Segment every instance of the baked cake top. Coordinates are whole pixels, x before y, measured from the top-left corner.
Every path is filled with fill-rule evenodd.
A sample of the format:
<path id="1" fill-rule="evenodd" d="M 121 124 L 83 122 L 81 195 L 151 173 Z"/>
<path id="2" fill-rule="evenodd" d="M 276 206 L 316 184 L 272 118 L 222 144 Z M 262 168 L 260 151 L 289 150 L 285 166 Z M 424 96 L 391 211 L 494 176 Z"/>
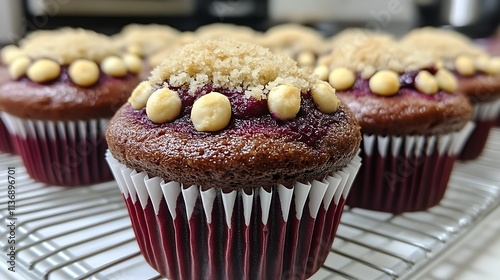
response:
<path id="1" fill-rule="evenodd" d="M 153 70 L 149 80 L 142 82 L 133 92 L 129 100 L 135 110 L 144 109 L 149 119 L 156 123 L 172 122 L 189 114 L 197 131 L 217 131 L 226 127 L 233 118 L 252 118 L 270 114 L 274 119 L 282 121 L 296 118 L 304 105 L 305 99 L 312 100 L 316 111 L 326 114 L 334 114 L 341 105 L 331 85 L 297 66 L 296 62 L 287 56 L 273 53 L 268 49 L 251 43 L 220 39 L 200 41 L 187 45 L 176 51 Z"/>
<path id="2" fill-rule="evenodd" d="M 114 45 L 112 41 L 108 36 L 88 30 L 82 29 L 62 28 L 64 29 L 57 30 L 50 32 L 45 32 L 33 35 L 31 39 L 26 41 L 21 46 L 22 49 L 30 58 L 35 59 L 41 58 L 54 60 L 61 65 L 67 65 L 79 59 L 87 59 L 98 63 L 110 56 L 118 55 L 119 51 Z"/>
<path id="3" fill-rule="evenodd" d="M 418 48 L 428 49 L 441 58 L 448 59 L 453 59 L 461 55 L 467 55 L 473 57 L 477 57 L 482 55 L 486 55 L 486 53 L 473 45 L 471 40 L 461 33 L 451 30 L 429 27 L 423 27 L 425 28 L 414 29 L 402 38 L 402 41 Z"/>
<path id="4" fill-rule="evenodd" d="M 25 77 L 34 82 L 42 84 L 53 82 L 62 77 L 68 76 L 73 83 L 82 87 L 90 87 L 97 84 L 102 73 L 115 78 L 123 78 L 129 74 L 136 75 L 142 71 L 143 63 L 138 56 L 131 54 L 121 55 L 119 50 L 108 36 L 84 29 L 63 28 L 58 30 L 34 32 L 21 41 L 18 51 L 8 50 L 7 55 L 9 73 L 12 80 L 18 80 Z"/>
<path id="5" fill-rule="evenodd" d="M 490 57 L 489 54 L 475 45 L 471 39 L 455 31 L 430 27 L 416 29 L 407 34 L 401 41 L 431 52 L 439 59 L 439 63 L 445 68 L 454 71 L 462 76 L 473 76 L 479 73 L 489 75 L 500 75 L 500 57 Z"/>
<path id="6" fill-rule="evenodd" d="M 434 65 L 435 60 L 431 53 L 419 50 L 410 45 L 399 43 L 390 36 L 380 35 L 375 35 L 364 38 L 357 43 L 335 48 L 329 55 L 322 57 L 319 61 L 319 65 L 326 65 L 331 69 L 339 67 L 344 67 L 356 72 L 360 73 L 363 78 L 370 78 L 376 71 L 383 70 L 391 70 L 400 73 L 419 70 Z"/>
<path id="7" fill-rule="evenodd" d="M 215 87 L 221 87 L 245 92 L 246 97 L 251 96 L 259 100 L 266 98 L 271 88 L 281 84 L 288 84 L 303 90 L 310 90 L 314 78 L 305 71 L 298 68 L 293 60 L 283 55 L 272 54 L 269 50 L 256 45 L 228 40 L 207 40 L 188 45 L 171 54 L 171 56 L 153 70 L 149 80 L 152 84 L 161 85 L 167 80 L 171 86 L 177 87 L 187 85 L 189 88 L 189 92 L 193 92 L 207 84 L 211 84 Z"/>

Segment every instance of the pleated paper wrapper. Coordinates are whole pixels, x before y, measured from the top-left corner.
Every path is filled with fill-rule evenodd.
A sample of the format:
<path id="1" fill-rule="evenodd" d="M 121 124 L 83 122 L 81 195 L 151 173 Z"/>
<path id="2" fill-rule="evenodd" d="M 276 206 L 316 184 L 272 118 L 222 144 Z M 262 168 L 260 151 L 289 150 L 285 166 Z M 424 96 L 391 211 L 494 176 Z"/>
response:
<path id="1" fill-rule="evenodd" d="M 495 125 L 498 119 L 500 121 L 500 99 L 492 102 L 477 103 L 479 104 L 474 105 L 474 111 L 473 120 L 476 126 L 466 143 L 462 151 L 459 156 L 459 160 L 463 160 L 464 161 L 477 159 L 481 154 L 485 146 L 489 136 L 490 131 Z"/>
<path id="2" fill-rule="evenodd" d="M 202 190 L 199 186 L 183 186 L 177 182 L 165 182 L 159 177 L 149 178 L 146 173 L 131 169 L 120 163 L 108 152 L 106 156 L 126 203 L 139 247 L 146 261 L 163 276 L 171 280 L 178 279 L 306 279 L 319 269 L 325 260 L 331 247 L 343 210 L 344 204 L 354 178 L 361 164 L 358 156 L 344 169 L 334 173 L 321 181 L 314 181 L 306 184 L 296 183 L 292 189 L 279 185 L 269 190 L 257 187 L 250 194 L 240 189 L 225 194 L 219 189 Z"/>
<path id="3" fill-rule="evenodd" d="M 88 185 L 113 180 L 113 176 L 104 158 L 107 148 L 104 135 L 109 119 L 95 119 L 83 121 L 47 121 L 23 119 L 4 113 L 2 118 L 17 148 L 29 175 L 36 180 L 50 185 L 63 186 L 77 186 Z"/>
<path id="4" fill-rule="evenodd" d="M 2 119 L 0 119 L 0 152 L 9 153 L 15 153 L 14 146 L 14 144 L 8 131 Z"/>
<path id="5" fill-rule="evenodd" d="M 454 163 L 468 136 L 475 126 L 470 121 L 460 132 L 438 136 L 393 136 L 363 135 L 361 156 L 363 163 L 346 202 L 347 206 L 397 214 L 408 212 L 422 211 L 438 204 L 444 196 Z"/>

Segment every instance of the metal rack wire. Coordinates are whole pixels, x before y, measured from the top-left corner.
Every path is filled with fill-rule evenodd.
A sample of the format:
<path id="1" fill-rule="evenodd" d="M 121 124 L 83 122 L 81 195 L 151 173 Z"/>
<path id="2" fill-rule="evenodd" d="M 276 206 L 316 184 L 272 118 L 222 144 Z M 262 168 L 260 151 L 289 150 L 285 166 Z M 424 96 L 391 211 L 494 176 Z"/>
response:
<path id="1" fill-rule="evenodd" d="M 19 158 L 14 156 L 0 154 L 0 197 L 0 217 L 5 226 L 9 217 L 7 206 L 7 167 L 15 167 L 16 191 L 15 207 L 16 227 L 16 280 L 21 275 L 27 279 L 163 279 L 147 265 L 138 249 L 123 200 L 116 184 L 112 182 L 80 188 L 67 188 L 48 186 L 33 181 L 27 174 Z M 324 279 L 409 279 L 413 272 L 429 264 L 436 256 L 445 251 L 457 240 L 500 204 L 500 173 L 497 166 L 500 162 L 500 130 L 494 130 L 483 156 L 476 161 L 456 164 L 446 195 L 440 205 L 423 212 L 394 215 L 357 209 L 346 209 L 333 246 L 325 264 L 311 279 L 315 280 Z M 9 246 L 6 238 L 0 238 L 1 255 L 6 259 Z M 0 236 L 8 235 L 8 228 L 4 226 L 0 228 Z"/>

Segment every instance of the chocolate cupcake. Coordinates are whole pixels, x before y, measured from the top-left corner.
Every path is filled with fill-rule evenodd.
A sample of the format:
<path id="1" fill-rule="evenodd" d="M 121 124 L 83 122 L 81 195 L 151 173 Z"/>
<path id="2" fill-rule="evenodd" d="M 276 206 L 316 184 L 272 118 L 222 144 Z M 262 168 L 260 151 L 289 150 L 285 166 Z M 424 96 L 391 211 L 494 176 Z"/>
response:
<path id="1" fill-rule="evenodd" d="M 18 57 L 22 56 L 22 52 L 17 46 L 13 45 L 9 45 L 4 47 L 0 51 L 0 86 L 10 80 L 9 70 L 8 65 Z M 14 153 L 16 152 L 13 141 L 10 136 L 6 126 L 0 117 L 0 152 L 10 153 Z M 3 114 L 0 108 L 0 116 Z"/>
<path id="2" fill-rule="evenodd" d="M 439 203 L 445 192 L 450 174 L 458 152 L 471 128 L 464 128 L 471 116 L 472 109 L 466 97 L 457 93 L 457 82 L 453 74 L 444 69 L 435 69 L 432 56 L 384 36 L 376 37 L 367 38 L 358 44 L 349 48 L 338 48 L 328 56 L 321 58 L 320 63 L 330 69 L 329 81 L 337 90 L 338 97 L 352 110 L 360 124 L 363 135 L 362 153 L 363 164 L 353 186 L 347 202 L 349 206 L 397 214 L 407 212 L 424 210 Z"/>
<path id="3" fill-rule="evenodd" d="M 117 113 L 112 120 L 106 134 L 109 145 L 108 161 L 123 193 L 139 246 L 148 263 L 168 279 L 305 279 L 317 271 L 326 258 L 333 241 L 349 188 L 360 164 L 357 154 L 361 138 L 358 125 L 349 109 L 337 99 L 333 88 L 303 71 L 288 57 L 274 54 L 262 47 L 248 43 L 224 40 L 207 40 L 187 45 L 173 54 L 152 72 L 152 76 L 138 86 L 127 103 Z"/>
<path id="4" fill-rule="evenodd" d="M 489 133 L 495 122 L 500 112 L 500 58 L 491 57 L 485 52 L 475 45 L 469 38 L 454 31 L 427 27 L 414 30 L 404 37 L 403 41 L 414 46 L 431 52 L 441 60 L 440 67 L 447 69 L 456 75 L 459 85 L 459 90 L 468 96 L 474 107 L 474 113 L 473 120 L 475 124 L 475 128 L 460 154 L 459 159 L 464 160 L 472 160 L 477 158 L 481 153 L 487 141 Z"/>
<path id="5" fill-rule="evenodd" d="M 22 46 L 24 55 L 14 60 L 9 66 L 10 80 L 0 86 L 0 108 L 3 112 L 3 120 L 7 125 L 11 136 L 14 140 L 29 174 L 38 181 L 53 185 L 68 186 L 85 185 L 112 180 L 112 175 L 103 157 L 107 146 L 104 137 L 104 131 L 110 118 L 122 104 L 126 102 L 131 92 L 140 81 L 137 75 L 140 71 L 141 64 L 133 63 L 120 57 L 110 38 L 88 30 L 75 29 L 70 32 L 66 29 L 60 33 L 54 31 L 43 40 L 30 41 Z"/>
<path id="6" fill-rule="evenodd" d="M 476 40 L 475 43 L 477 44 L 487 52 L 490 56 L 494 57 L 500 57 L 500 29 L 499 29 L 496 34 L 492 36 L 489 38 Z M 495 126 L 500 127 L 500 114 L 499 114 L 496 121 Z M 497 58 L 497 62 L 495 63 L 499 63 Z"/>

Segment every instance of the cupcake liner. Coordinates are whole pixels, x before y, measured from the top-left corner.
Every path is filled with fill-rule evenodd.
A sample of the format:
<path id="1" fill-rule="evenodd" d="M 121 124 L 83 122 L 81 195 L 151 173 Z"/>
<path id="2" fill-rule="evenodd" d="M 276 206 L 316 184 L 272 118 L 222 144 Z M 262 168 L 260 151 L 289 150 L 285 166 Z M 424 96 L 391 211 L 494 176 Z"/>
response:
<path id="1" fill-rule="evenodd" d="M 437 136 L 395 136 L 363 135 L 361 158 L 363 162 L 346 203 L 347 206 L 398 214 L 406 212 L 422 211 L 438 204 L 444 195 L 454 162 L 463 145 L 474 126 L 470 121 L 460 132 Z"/>
<path id="2" fill-rule="evenodd" d="M 500 117 L 500 99 L 492 102 L 479 103 L 474 105 L 474 110 L 473 121 L 475 122 L 476 126 L 471 134 L 458 158 L 460 160 L 466 161 L 467 160 L 474 160 L 480 156 L 487 142 L 490 131 L 495 125 L 495 124 Z"/>
<path id="3" fill-rule="evenodd" d="M 306 184 L 297 183 L 290 189 L 280 185 L 268 190 L 258 187 L 248 194 L 242 188 L 226 194 L 219 189 L 202 190 L 199 186 L 184 186 L 177 182 L 165 182 L 159 177 L 149 178 L 146 173 L 133 170 L 120 163 L 108 152 L 106 157 L 123 195 L 140 249 L 147 262 L 163 276 L 172 279 L 305 279 L 317 271 L 326 258 L 331 247 L 350 187 L 361 163 L 359 156 L 352 160 L 350 164 L 341 171 L 336 172 L 321 181 L 314 181 Z"/>
<path id="4" fill-rule="evenodd" d="M 104 133 L 109 121 L 108 119 L 96 119 L 84 121 L 44 121 L 23 119 L 4 113 L 3 118 L 7 127 L 30 176 L 36 180 L 50 185 L 65 186 L 77 186 L 93 184 L 112 180 L 113 176 L 103 157 L 108 147 L 104 137 Z"/>
<path id="5" fill-rule="evenodd" d="M 2 119 L 0 119 L 0 150 L 1 152 L 10 153 L 15 153 L 14 143 L 11 139 L 10 135 Z"/>

